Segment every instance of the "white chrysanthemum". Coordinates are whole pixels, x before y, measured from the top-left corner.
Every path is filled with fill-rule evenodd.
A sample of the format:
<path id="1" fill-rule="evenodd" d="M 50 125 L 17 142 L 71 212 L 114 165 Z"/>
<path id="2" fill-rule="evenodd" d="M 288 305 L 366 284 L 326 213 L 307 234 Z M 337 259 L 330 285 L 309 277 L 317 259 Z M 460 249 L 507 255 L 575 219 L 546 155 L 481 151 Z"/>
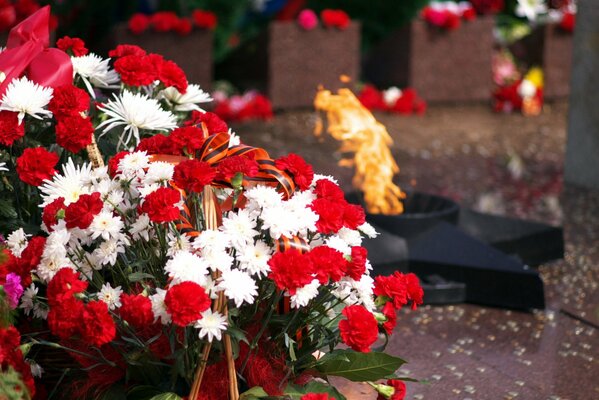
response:
<path id="1" fill-rule="evenodd" d="M 286 223 L 286 227 L 290 233 L 285 235 L 286 236 L 298 235 L 302 236 L 306 236 L 309 231 L 316 232 L 316 223 L 319 217 L 309 206 L 315 198 L 312 192 L 306 191 L 295 194 L 290 200 L 283 202 L 283 208 L 288 215 Z"/>
<path id="2" fill-rule="evenodd" d="M 167 237 L 168 241 L 168 248 L 167 255 L 171 257 L 175 255 L 179 252 L 188 252 L 192 249 L 191 238 L 185 234 L 181 234 L 177 235 L 169 232 Z"/>
<path id="3" fill-rule="evenodd" d="M 312 282 L 302 287 L 297 289 L 295 294 L 290 297 L 291 305 L 292 308 L 297 308 L 304 307 L 313 299 L 318 295 L 318 289 L 320 286 L 319 280 L 315 279 Z"/>
<path id="4" fill-rule="evenodd" d="M 20 257 L 22 252 L 27 246 L 28 242 L 27 237 L 28 235 L 24 232 L 23 228 L 18 228 L 20 229 L 14 231 L 8 235 L 6 242 L 7 245 L 10 250 L 16 257 Z"/>
<path id="5" fill-rule="evenodd" d="M 129 232 L 135 240 L 142 239 L 146 241 L 150 241 L 150 220 L 148 214 L 141 214 L 134 223 L 130 226 Z"/>
<path id="6" fill-rule="evenodd" d="M 235 270 L 223 271 L 220 282 L 217 287 L 224 292 L 227 297 L 235 302 L 236 306 L 239 307 L 244 303 L 253 304 L 254 298 L 258 295 L 256 283 L 249 274 L 243 271 L 233 269 Z"/>
<path id="7" fill-rule="evenodd" d="M 21 298 L 21 303 L 19 307 L 24 310 L 25 315 L 29 316 L 31 312 L 34 308 L 34 304 L 38 293 L 38 288 L 32 282 L 31 285 L 25 289 Z"/>
<path id="8" fill-rule="evenodd" d="M 193 247 L 202 251 L 202 253 L 207 253 L 212 252 L 216 253 L 225 252 L 230 245 L 230 237 L 224 232 L 218 230 L 209 229 L 202 231 L 200 235 L 196 237 L 193 243 Z"/>
<path id="9" fill-rule="evenodd" d="M 110 310 L 114 310 L 117 308 L 121 307 L 121 303 L 120 298 L 123 293 L 123 291 L 120 286 L 113 288 L 109 283 L 105 283 L 98 294 L 98 299 L 106 303 L 109 309 Z"/>
<path id="10" fill-rule="evenodd" d="M 239 136 L 229 128 L 228 132 L 229 136 L 229 148 L 232 147 L 240 145 L 241 141 Z"/>
<path id="11" fill-rule="evenodd" d="M 362 237 L 359 231 L 350 229 L 343 226 L 338 232 L 338 236 L 345 242 L 350 246 L 360 246 L 362 242 Z"/>
<path id="12" fill-rule="evenodd" d="M 295 226 L 295 222 L 291 216 L 290 218 L 289 211 L 284 206 L 280 205 L 279 206 L 264 208 L 259 218 L 263 221 L 262 228 L 264 230 L 268 230 L 272 239 L 279 239 L 281 236 L 292 237 L 296 231 Z"/>
<path id="13" fill-rule="evenodd" d="M 41 86 L 29 80 L 25 76 L 19 79 L 15 78 L 8 86 L 4 94 L 0 103 L 0 110 L 14 111 L 18 113 L 19 124 L 21 124 L 25 114 L 27 114 L 37 119 L 41 119 L 44 117 L 51 117 L 52 113 L 48 110 L 44 109 L 52 99 L 53 89 L 48 87 Z"/>
<path id="14" fill-rule="evenodd" d="M 112 239 L 118 239 L 121 235 L 121 230 L 124 226 L 122 219 L 118 216 L 113 215 L 112 211 L 102 211 L 94 217 L 90 226 L 89 229 L 92 239 L 96 239 L 99 237 L 106 241 Z"/>
<path id="15" fill-rule="evenodd" d="M 95 98 L 95 94 L 92 85 L 101 88 L 114 88 L 119 81 L 119 77 L 117 73 L 109 67 L 109 63 L 110 59 L 103 59 L 99 56 L 90 52 L 89 54 L 78 57 L 71 57 L 71 61 L 73 66 L 74 77 L 78 75 L 81 77 L 85 85 L 91 96 Z"/>
<path id="16" fill-rule="evenodd" d="M 65 256 L 61 257 L 54 255 L 52 255 L 47 257 L 43 257 L 40 263 L 35 271 L 36 275 L 44 282 L 49 282 L 56 274 L 60 269 L 65 268 L 70 268 L 76 271 L 76 269 L 72 264 L 69 258 Z"/>
<path id="17" fill-rule="evenodd" d="M 376 238 L 379 234 L 372 225 L 365 221 L 362 225 L 358 226 L 358 230 L 368 237 L 369 238 Z"/>
<path id="18" fill-rule="evenodd" d="M 171 316 L 167 310 L 165 302 L 165 298 L 167 291 L 159 288 L 156 288 L 157 293 L 149 297 L 152 305 L 152 311 L 154 315 L 155 321 L 160 318 L 162 325 L 168 325 L 171 321 Z"/>
<path id="19" fill-rule="evenodd" d="M 162 162 L 152 162 L 149 166 L 147 171 L 142 181 L 143 184 L 160 184 L 164 185 L 169 182 L 172 178 L 174 173 L 174 166 L 172 163 Z"/>
<path id="20" fill-rule="evenodd" d="M 145 174 L 143 170 L 150 166 L 150 157 L 148 156 L 146 151 L 136 151 L 127 154 L 120 160 L 118 166 L 117 171 L 126 176 L 127 177 L 131 177 L 136 176 L 141 177 Z"/>
<path id="21" fill-rule="evenodd" d="M 351 255 L 351 247 L 342 239 L 339 236 L 335 235 L 326 239 L 325 243 L 327 246 L 332 248 L 340 252 L 345 256 Z"/>
<path id="22" fill-rule="evenodd" d="M 255 229 L 257 225 L 256 219 L 246 210 L 242 209 L 237 212 L 230 212 L 223 220 L 220 229 L 229 236 L 232 246 L 239 250 L 246 246 L 249 243 L 253 243 L 254 239 L 253 239 L 259 232 Z"/>
<path id="23" fill-rule="evenodd" d="M 537 88 L 535 84 L 531 81 L 527 79 L 523 79 L 517 89 L 518 93 L 522 98 L 527 99 L 531 98 L 536 95 L 537 89 Z"/>
<path id="24" fill-rule="evenodd" d="M 372 277 L 366 274 L 361 277 L 360 281 L 354 281 L 353 284 L 354 290 L 356 291 L 362 305 L 370 311 L 372 312 L 375 308 L 373 293 L 374 289 L 374 281 Z"/>
<path id="25" fill-rule="evenodd" d="M 165 265 L 164 269 L 172 280 L 170 284 L 175 285 L 184 281 L 189 281 L 197 283 L 199 285 L 205 285 L 208 273 L 208 266 L 206 262 L 198 256 L 187 251 L 179 251 Z"/>
<path id="26" fill-rule="evenodd" d="M 109 240 L 101 243 L 93 252 L 93 257 L 98 264 L 93 267 L 100 267 L 108 264 L 113 266 L 116 262 L 117 258 L 119 254 L 126 253 L 122 242 L 115 240 Z"/>
<path id="27" fill-rule="evenodd" d="M 0 162 L 0 171 L 6 171 L 6 172 L 10 170 L 6 167 L 6 162 Z"/>
<path id="28" fill-rule="evenodd" d="M 222 333 L 227 327 L 227 317 L 223 315 L 218 312 L 213 312 L 210 308 L 201 313 L 202 318 L 195 323 L 194 326 L 197 329 L 201 329 L 198 335 L 200 339 L 207 337 L 207 339 L 210 343 L 215 338 L 220 341 L 222 337 Z"/>
<path id="29" fill-rule="evenodd" d="M 202 258 L 208 266 L 212 271 L 229 271 L 233 265 L 234 259 L 227 251 L 211 250 L 205 248 L 201 253 Z"/>
<path id="30" fill-rule="evenodd" d="M 205 291 L 211 299 L 215 299 L 218 297 L 218 293 L 216 282 L 212 279 L 210 275 L 206 275 L 206 282 L 202 285 L 201 285 L 204 289 Z"/>
<path id="31" fill-rule="evenodd" d="M 249 211 L 258 210 L 272 208 L 278 206 L 282 203 L 282 195 L 278 192 L 274 188 L 260 185 L 250 189 L 245 192 L 245 197 L 248 199 L 247 208 Z"/>
<path id="32" fill-rule="evenodd" d="M 176 120 L 173 114 L 162 109 L 158 101 L 140 93 L 134 94 L 127 90 L 123 90 L 120 97 L 114 95 L 114 100 L 111 100 L 101 106 L 101 110 L 109 117 L 96 128 L 103 129 L 102 135 L 116 127 L 124 126 L 124 130 L 120 137 L 117 147 L 120 147 L 122 143 L 127 147 L 133 135 L 135 139 L 135 146 L 140 142 L 139 130 L 143 129 L 157 131 L 168 131 L 176 127 Z"/>
<path id="33" fill-rule="evenodd" d="M 548 9 L 547 5 L 545 0 L 517 0 L 518 3 L 515 10 L 515 14 L 520 17 L 524 17 L 534 23 L 541 14 L 547 13 Z"/>
<path id="34" fill-rule="evenodd" d="M 390 107 L 394 106 L 397 101 L 402 95 L 402 90 L 395 86 L 392 86 L 383 92 L 383 98 L 386 105 Z"/>
<path id="35" fill-rule="evenodd" d="M 261 241 L 259 241 L 254 244 L 249 244 L 238 250 L 236 257 L 240 264 L 239 268 L 244 269 L 252 275 L 265 276 L 270 272 L 270 267 L 268 264 L 272 250 L 267 244 Z"/>
<path id="36" fill-rule="evenodd" d="M 76 202 L 81 194 L 90 194 L 92 189 L 84 183 L 90 181 L 90 177 L 92 173 L 92 168 L 91 164 L 86 164 L 75 166 L 71 158 L 62 166 L 63 174 L 55 174 L 51 180 L 45 180 L 43 185 L 40 188 L 42 195 L 43 202 L 40 207 L 44 207 L 59 197 L 63 197 L 66 205 Z"/>
<path id="37" fill-rule="evenodd" d="M 205 112 L 198 104 L 210 102 L 213 100 L 210 95 L 202 90 L 198 84 L 189 84 L 185 94 L 181 94 L 175 87 L 169 87 L 165 89 L 160 93 L 160 97 L 165 99 L 174 106 L 175 111 L 187 112 L 195 110 L 198 111 Z"/>

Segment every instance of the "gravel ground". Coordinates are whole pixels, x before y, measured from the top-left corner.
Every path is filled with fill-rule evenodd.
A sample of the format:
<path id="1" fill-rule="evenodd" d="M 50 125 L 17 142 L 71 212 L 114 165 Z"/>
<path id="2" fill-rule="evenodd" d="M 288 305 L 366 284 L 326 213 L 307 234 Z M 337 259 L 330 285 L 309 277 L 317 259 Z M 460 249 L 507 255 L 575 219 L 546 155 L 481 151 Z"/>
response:
<path id="1" fill-rule="evenodd" d="M 596 247 L 599 237 L 599 192 L 562 185 L 562 176 L 567 124 L 567 103 L 547 104 L 542 116 L 528 118 L 518 115 L 493 114 L 487 105 L 437 106 L 429 108 L 425 116 L 416 117 L 376 114 L 394 138 L 393 153 L 401 169 L 398 181 L 402 187 L 443 195 L 456 199 L 463 205 L 484 211 L 562 225 L 565 233 L 566 253 L 565 259 L 542 265 L 539 269 L 545 283 L 547 309 L 527 313 L 468 304 L 423 307 L 417 311 L 402 314 L 395 334 L 390 343 L 389 351 L 408 360 L 401 373 L 427 382 L 409 383 L 407 399 L 471 400 L 498 399 L 584 399 L 599 398 L 599 292 L 599 258 Z M 315 166 L 316 172 L 335 175 L 346 189 L 350 188 L 352 170 L 338 167 L 338 143 L 328 137 L 319 140 L 311 134 L 318 115 L 309 111 L 295 111 L 278 114 L 271 122 L 255 122 L 233 125 L 245 143 L 266 148 L 274 157 L 290 152 L 299 153 Z M 375 399 L 369 387 L 340 381 L 340 386 L 350 399 Z"/>

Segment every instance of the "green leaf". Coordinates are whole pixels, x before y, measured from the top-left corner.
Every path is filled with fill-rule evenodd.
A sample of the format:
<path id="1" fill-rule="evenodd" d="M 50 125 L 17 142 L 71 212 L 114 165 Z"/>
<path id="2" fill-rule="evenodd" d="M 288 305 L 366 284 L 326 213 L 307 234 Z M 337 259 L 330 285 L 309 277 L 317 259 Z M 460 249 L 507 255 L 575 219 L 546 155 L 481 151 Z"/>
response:
<path id="1" fill-rule="evenodd" d="M 293 400 L 299 400 L 304 395 L 310 393 L 325 393 L 337 400 L 346 400 L 346 398 L 334 387 L 325 383 L 316 381 L 313 381 L 304 386 L 301 386 L 290 384 L 286 387 L 284 394 L 289 397 Z"/>
<path id="2" fill-rule="evenodd" d="M 323 374 L 343 377 L 349 380 L 358 382 L 371 381 L 376 381 L 394 373 L 405 361 L 400 358 L 392 356 L 388 354 L 379 352 L 362 353 L 347 349 L 345 350 L 336 350 L 322 357 L 316 365 L 316 369 Z"/>
<path id="3" fill-rule="evenodd" d="M 171 392 L 167 392 L 169 393 L 162 393 L 154 396 L 149 399 L 150 400 L 181 400 L 183 399 L 179 396 Z"/>
<path id="4" fill-rule="evenodd" d="M 146 279 L 154 279 L 154 276 L 147 273 L 137 272 L 129 275 L 128 278 L 130 282 L 137 282 Z"/>
<path id="5" fill-rule="evenodd" d="M 240 400 L 253 400 L 268 397 L 268 393 L 265 392 L 263 388 L 259 386 L 255 386 L 240 395 Z"/>

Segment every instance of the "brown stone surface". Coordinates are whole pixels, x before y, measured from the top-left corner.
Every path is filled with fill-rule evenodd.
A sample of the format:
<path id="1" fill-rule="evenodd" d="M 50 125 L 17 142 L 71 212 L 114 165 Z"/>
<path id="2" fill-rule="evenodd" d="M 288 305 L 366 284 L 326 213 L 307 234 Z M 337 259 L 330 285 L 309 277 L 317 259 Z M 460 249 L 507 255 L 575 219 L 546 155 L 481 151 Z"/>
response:
<path id="1" fill-rule="evenodd" d="M 565 259 L 541 266 L 540 271 L 546 286 L 547 309 L 526 313 L 467 304 L 448 306 L 426 306 L 415 312 L 401 311 L 397 329 L 389 344 L 389 351 L 409 361 L 399 372 L 428 383 L 408 383 L 408 400 L 583 400 L 599 398 L 599 331 L 597 324 L 599 273 L 599 192 L 567 186 L 562 190 L 561 181 L 566 133 L 567 104 L 547 105 L 543 114 L 535 119 L 515 115 L 494 114 L 488 107 L 475 105 L 454 107 L 432 106 L 424 117 L 404 117 L 387 114 L 377 114 L 395 140 L 393 151 L 401 168 L 400 183 L 413 184 L 420 190 L 448 195 L 467 205 L 498 213 L 564 225 L 566 252 Z M 271 123 L 249 123 L 233 127 L 245 142 L 267 148 L 274 157 L 293 151 L 305 156 L 320 173 L 334 174 L 347 189 L 352 171 L 336 166 L 338 143 L 328 139 L 318 142 L 311 133 L 317 115 L 309 112 L 289 112 L 277 115 Z M 367 385 L 350 383 L 338 378 L 334 380 L 350 400 L 377 398 Z M 509 172 L 507 159 L 519 157 L 523 171 L 517 180 Z M 491 202 L 480 200 L 485 196 L 493 198 Z"/>
<path id="2" fill-rule="evenodd" d="M 564 31 L 555 25 L 547 25 L 544 29 L 543 67 L 545 75 L 545 96 L 550 99 L 561 98 L 567 97 L 570 92 L 570 83 L 572 67 L 573 49 L 573 34 Z"/>
<path id="3" fill-rule="evenodd" d="M 448 31 L 433 27 L 421 20 L 414 21 L 407 27 L 390 36 L 371 52 L 366 65 L 366 79 L 382 87 L 394 85 L 402 87 L 410 86 L 415 88 L 420 96 L 430 102 L 467 101 L 487 101 L 492 91 L 491 68 L 493 45 L 493 31 L 494 21 L 492 17 L 480 17 L 472 21 L 465 22 L 456 30 Z"/>
<path id="4" fill-rule="evenodd" d="M 126 25 L 121 25 L 114 28 L 114 45 L 119 44 L 134 44 L 139 46 L 150 52 L 156 53 L 160 54 L 166 58 L 175 62 L 185 71 L 190 83 L 197 83 L 205 90 L 210 89 L 213 79 L 213 35 L 211 31 L 201 30 L 193 30 L 191 34 L 184 36 L 179 35 L 173 32 L 159 33 L 149 31 L 139 35 L 133 35 L 128 29 Z"/>
<path id="5" fill-rule="evenodd" d="M 319 27 L 309 31 L 302 30 L 296 22 L 274 22 L 269 26 L 268 51 L 268 76 L 268 95 L 274 108 L 312 107 L 314 97 L 319 85 L 323 85 L 328 88 L 336 88 L 340 87 L 339 77 L 344 74 L 356 79 L 360 74 L 360 25 L 353 21 L 348 28 L 343 30 Z"/>

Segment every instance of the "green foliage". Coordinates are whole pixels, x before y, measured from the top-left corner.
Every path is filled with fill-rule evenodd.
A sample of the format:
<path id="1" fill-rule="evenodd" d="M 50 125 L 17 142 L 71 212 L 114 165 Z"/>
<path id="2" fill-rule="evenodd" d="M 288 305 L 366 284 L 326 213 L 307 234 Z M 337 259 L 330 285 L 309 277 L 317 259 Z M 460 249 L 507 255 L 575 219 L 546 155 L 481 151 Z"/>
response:
<path id="1" fill-rule="evenodd" d="M 340 376 L 349 380 L 358 382 L 375 381 L 394 373 L 394 372 L 406 362 L 400 358 L 379 352 L 362 353 L 351 350 L 336 350 L 327 354 L 320 359 L 316 365 L 316 369 L 324 375 Z"/>
<path id="2" fill-rule="evenodd" d="M 20 376 L 11 366 L 5 371 L 0 371 L 0 398 L 8 400 L 30 400 L 31 397 L 27 388 L 22 381 Z"/>

